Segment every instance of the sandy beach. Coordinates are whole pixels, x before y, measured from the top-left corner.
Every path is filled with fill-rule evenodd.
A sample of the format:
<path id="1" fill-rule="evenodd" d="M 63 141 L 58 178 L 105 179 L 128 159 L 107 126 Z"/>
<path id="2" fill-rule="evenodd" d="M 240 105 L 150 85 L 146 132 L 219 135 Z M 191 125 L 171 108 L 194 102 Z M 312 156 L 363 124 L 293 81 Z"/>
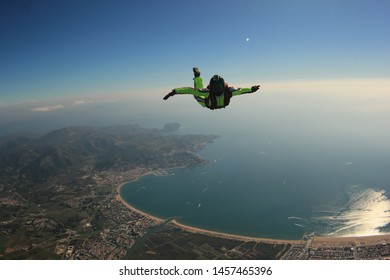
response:
<path id="1" fill-rule="evenodd" d="M 390 242 L 390 233 L 385 235 L 361 236 L 342 237 L 318 236 L 314 236 L 312 239 L 312 246 L 323 247 L 332 247 L 347 246 L 351 244 L 360 245 L 370 245 L 387 243 L 388 245 Z M 204 234 L 211 236 L 245 241 L 246 242 L 254 241 L 255 242 L 260 242 L 276 244 L 306 244 L 307 240 L 291 240 L 275 239 L 238 235 L 219 232 L 202 229 L 185 225 L 173 220 L 171 223 L 187 231 L 195 233 Z"/>
<path id="2" fill-rule="evenodd" d="M 390 233 L 385 235 L 361 236 L 342 237 L 320 236 L 314 236 L 312 239 L 312 246 L 324 247 L 341 246 L 347 246 L 352 244 L 363 245 L 390 243 Z M 185 225 L 173 219 L 170 223 L 186 231 L 194 233 L 203 234 L 214 237 L 238 240 L 249 242 L 253 241 L 256 242 L 260 242 L 276 244 L 305 244 L 306 240 L 289 240 L 255 237 L 240 235 L 226 233 L 208 230 L 191 226 Z M 120 195 L 120 189 L 129 182 L 125 182 L 118 187 L 115 198 L 132 211 L 136 212 L 156 222 L 163 222 L 164 220 L 144 212 L 134 207 L 125 201 Z M 133 181 L 139 180 L 137 179 Z"/>
<path id="3" fill-rule="evenodd" d="M 314 236 L 312 240 L 312 246 L 325 247 L 329 247 L 346 246 L 351 244 L 360 245 L 370 245 L 387 243 L 388 245 L 390 242 L 390 233 L 385 235 L 360 236 L 341 237 L 319 236 Z"/>
<path id="4" fill-rule="evenodd" d="M 126 184 L 130 182 L 125 182 L 118 187 L 117 190 L 115 198 L 132 211 L 136 212 L 148 218 L 157 222 L 163 222 L 164 220 L 149 214 L 142 211 L 134 207 L 125 201 L 120 195 L 120 189 Z M 134 181 L 136 181 L 135 179 Z"/>
<path id="5" fill-rule="evenodd" d="M 214 231 L 204 229 L 190 226 L 186 225 L 180 223 L 175 220 L 174 220 L 170 223 L 186 231 L 194 233 L 203 234 L 215 237 L 219 237 L 221 238 L 239 240 L 247 242 L 251 242 L 252 241 L 256 242 L 260 242 L 276 244 L 288 244 L 286 243 L 294 244 L 305 243 L 305 241 L 299 240 L 287 240 L 277 239 L 263 238 L 247 236 L 241 235 L 231 234 Z"/>

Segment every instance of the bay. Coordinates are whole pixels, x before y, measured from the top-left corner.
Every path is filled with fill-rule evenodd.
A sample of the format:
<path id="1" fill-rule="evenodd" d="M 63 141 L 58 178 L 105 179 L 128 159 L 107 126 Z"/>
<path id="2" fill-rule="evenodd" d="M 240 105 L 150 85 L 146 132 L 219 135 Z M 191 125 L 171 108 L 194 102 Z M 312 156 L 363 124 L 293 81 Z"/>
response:
<path id="1" fill-rule="evenodd" d="M 211 230 L 260 237 L 284 239 L 300 239 L 305 232 L 313 232 L 318 235 L 345 236 L 382 234 L 390 231 L 390 201 L 388 197 L 390 190 L 390 134 L 387 128 L 389 114 L 367 94 L 358 99 L 353 95 L 298 93 L 286 93 L 260 96 L 253 104 L 245 103 L 244 98 L 236 99 L 227 111 L 196 113 L 196 119 L 190 114 L 180 119 L 181 127 L 178 133 L 213 133 L 221 136 L 198 153 L 209 162 L 205 165 L 171 171 L 171 176 L 146 176 L 122 188 L 121 194 L 126 201 L 141 210 L 162 218 L 179 216 L 182 223 Z"/>
<path id="2" fill-rule="evenodd" d="M 122 197 L 129 203 L 143 211 L 161 218 L 179 216 L 182 223 L 197 227 L 224 232 L 251 236 L 282 239 L 300 239 L 305 232 L 314 232 L 323 235 L 335 233 L 342 235 L 371 234 L 378 233 L 378 228 L 387 224 L 390 220 L 388 209 L 390 208 L 386 192 L 381 188 L 373 188 L 367 185 L 367 174 L 363 171 L 366 167 L 347 162 L 342 162 L 339 154 L 316 161 L 317 155 L 303 157 L 284 155 L 274 149 L 272 144 L 267 143 L 268 149 L 257 150 L 249 145 L 239 149 L 231 149 L 232 138 L 222 137 L 206 147 L 200 154 L 210 162 L 206 165 L 183 169 L 169 170 L 169 176 L 160 176 L 150 175 L 142 177 L 138 181 L 129 183 L 121 190 Z M 356 224 L 371 221 L 373 213 L 378 214 L 384 216 L 372 225 Z M 341 231 L 349 224 L 355 224 L 349 231 Z M 356 201 L 359 197 L 361 204 L 351 206 L 351 201 Z M 383 176 L 377 175 L 376 186 Z M 362 181 L 362 185 L 353 183 Z M 358 232 L 363 228 L 365 232 Z M 378 165 L 384 164 L 377 161 Z"/>

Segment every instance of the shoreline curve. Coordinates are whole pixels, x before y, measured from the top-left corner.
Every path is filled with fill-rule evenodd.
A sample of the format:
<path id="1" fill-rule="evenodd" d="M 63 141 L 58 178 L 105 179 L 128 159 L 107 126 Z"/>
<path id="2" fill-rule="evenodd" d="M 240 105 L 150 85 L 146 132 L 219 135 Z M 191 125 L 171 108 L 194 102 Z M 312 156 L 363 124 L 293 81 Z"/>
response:
<path id="1" fill-rule="evenodd" d="M 303 239 L 297 240 L 276 239 L 268 238 L 254 237 L 242 235 L 221 232 L 204 229 L 183 224 L 174 219 L 168 223 L 185 231 L 193 233 L 207 235 L 213 237 L 237 240 L 248 242 L 256 242 L 276 244 L 304 244 L 308 241 Z M 367 245 L 372 244 L 390 243 L 390 234 L 385 234 L 381 235 L 361 236 L 318 236 L 314 235 L 312 238 L 312 246 L 325 247 L 350 245 L 352 243 L 363 244 Z M 152 173 L 149 172 L 134 180 L 128 181 L 121 184 L 116 188 L 115 199 L 131 210 L 158 223 L 162 223 L 166 220 L 147 213 L 131 205 L 131 204 L 124 200 L 120 193 L 121 188 L 126 184 L 137 181 L 141 177 Z"/>

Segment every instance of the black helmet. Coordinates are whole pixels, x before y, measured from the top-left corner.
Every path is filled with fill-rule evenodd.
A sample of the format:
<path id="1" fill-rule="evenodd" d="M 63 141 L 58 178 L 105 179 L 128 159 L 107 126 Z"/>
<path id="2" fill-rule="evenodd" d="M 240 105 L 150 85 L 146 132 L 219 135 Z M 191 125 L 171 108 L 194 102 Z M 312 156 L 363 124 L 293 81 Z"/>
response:
<path id="1" fill-rule="evenodd" d="M 223 94 L 226 86 L 223 78 L 218 75 L 214 75 L 209 84 L 210 88 L 209 87 L 210 91 L 211 92 L 217 96 L 219 96 Z"/>

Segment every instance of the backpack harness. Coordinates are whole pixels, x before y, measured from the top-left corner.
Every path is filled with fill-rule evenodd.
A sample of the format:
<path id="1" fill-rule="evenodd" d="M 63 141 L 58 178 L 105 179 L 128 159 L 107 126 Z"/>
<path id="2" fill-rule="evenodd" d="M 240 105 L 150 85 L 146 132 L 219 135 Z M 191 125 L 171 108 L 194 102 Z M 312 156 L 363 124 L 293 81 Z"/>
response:
<path id="1" fill-rule="evenodd" d="M 209 91 L 209 95 L 205 100 L 206 107 L 212 110 L 224 108 L 229 105 L 232 94 L 229 90 L 228 86 L 225 83 L 223 78 L 218 76 L 218 79 L 214 79 L 214 78 L 210 80 Z M 224 100 L 224 104 L 222 105 L 218 105 L 217 99 L 217 95 L 218 97 L 222 96 L 223 94 Z"/>

